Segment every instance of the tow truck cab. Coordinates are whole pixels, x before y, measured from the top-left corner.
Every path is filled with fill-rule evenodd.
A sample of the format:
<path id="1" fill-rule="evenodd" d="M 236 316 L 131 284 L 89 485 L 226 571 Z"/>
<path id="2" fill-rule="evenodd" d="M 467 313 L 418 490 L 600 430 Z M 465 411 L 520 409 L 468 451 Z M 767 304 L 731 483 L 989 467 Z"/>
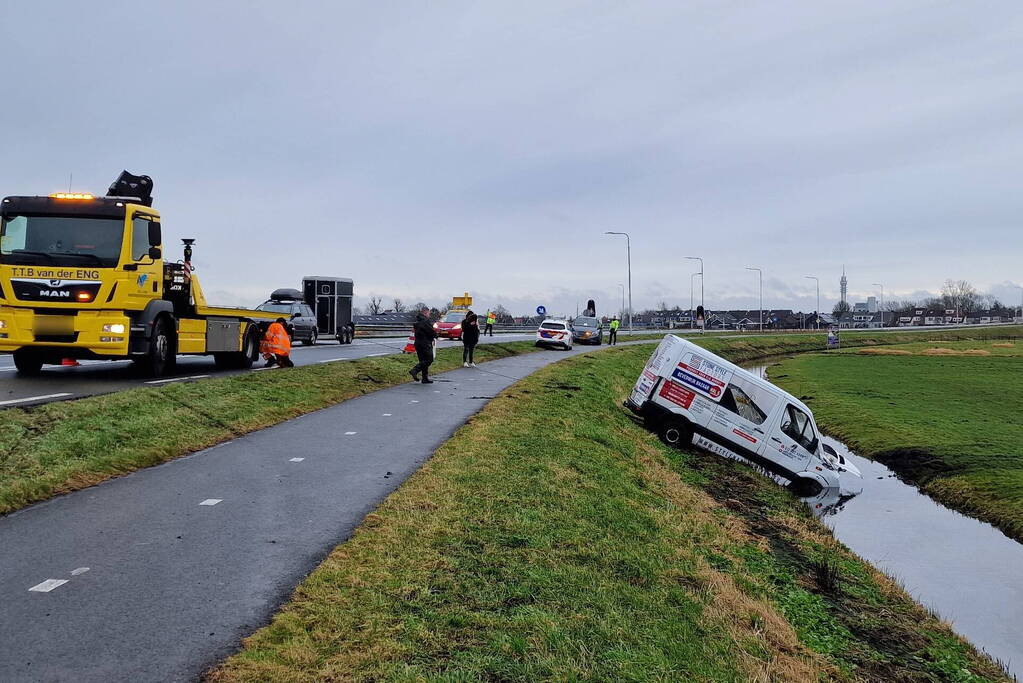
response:
<path id="1" fill-rule="evenodd" d="M 151 179 L 124 173 L 115 182 L 105 198 L 82 193 L 59 193 L 47 196 L 9 196 L 0 201 L 0 352 L 13 353 L 19 371 L 33 375 L 45 363 L 59 363 L 63 358 L 132 359 L 157 376 L 172 368 L 177 353 L 214 354 L 219 365 L 246 365 L 243 354 L 254 359 L 258 351 L 259 325 L 271 316 L 243 309 L 209 308 L 189 265 L 192 240 L 185 240 L 185 260 L 174 264 L 164 261 L 160 214 L 151 207 Z"/>

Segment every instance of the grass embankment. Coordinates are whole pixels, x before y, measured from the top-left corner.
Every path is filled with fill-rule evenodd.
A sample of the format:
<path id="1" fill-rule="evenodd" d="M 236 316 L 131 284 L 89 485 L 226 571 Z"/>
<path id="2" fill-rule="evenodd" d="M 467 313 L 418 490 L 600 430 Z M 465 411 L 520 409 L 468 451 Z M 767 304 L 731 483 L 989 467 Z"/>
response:
<path id="1" fill-rule="evenodd" d="M 911 680 L 1002 680 L 1002 673 L 875 570 L 850 554 L 788 492 L 737 464 L 712 456 L 671 451 L 634 423 L 620 405 L 650 353 L 650 345 L 581 356 L 541 370 L 502 393 L 445 444 L 297 589 L 290 604 L 210 677 L 215 681 L 412 680 Z"/>
<path id="2" fill-rule="evenodd" d="M 138 389 L 68 402 L 0 411 L 0 514 L 140 468 L 154 465 L 365 393 L 406 381 L 411 358 L 400 355 L 299 367 L 291 370 L 254 373 L 155 388 Z M 697 342 L 738 361 L 823 348 L 823 335 L 757 335 L 733 339 L 710 337 Z M 480 362 L 536 350 L 531 340 L 478 346 L 476 358 Z M 844 343 L 883 344 L 922 338 L 918 335 L 874 334 L 849 335 Z M 461 349 L 440 349 L 432 371 L 439 372 L 460 366 Z M 928 334 L 928 338 L 962 338 L 959 332 Z"/>
<path id="3" fill-rule="evenodd" d="M 996 525 L 1015 539 L 1023 542 L 1023 424 L 1018 413 L 1023 400 L 1023 339 L 1013 342 L 976 341 L 952 343 L 922 343 L 833 354 L 809 354 L 786 360 L 773 369 L 770 378 L 794 393 L 805 397 L 819 424 L 861 454 L 882 461 L 906 479 L 919 485 L 930 495 L 948 505 L 973 514 Z"/>

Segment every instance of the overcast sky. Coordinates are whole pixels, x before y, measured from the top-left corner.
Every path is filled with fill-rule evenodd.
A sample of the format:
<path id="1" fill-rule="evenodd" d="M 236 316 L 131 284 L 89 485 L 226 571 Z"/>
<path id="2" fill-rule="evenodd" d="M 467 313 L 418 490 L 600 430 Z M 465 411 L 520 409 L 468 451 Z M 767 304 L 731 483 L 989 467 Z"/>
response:
<path id="1" fill-rule="evenodd" d="M 999 2 L 564 2 L 203 2 L 8 3 L 0 15 L 4 106 L 0 111 L 2 194 L 43 194 L 67 188 L 102 193 L 121 169 L 152 175 L 166 238 L 197 237 L 196 260 L 206 290 L 217 303 L 259 304 L 272 288 L 297 285 L 306 273 L 352 277 L 361 302 L 371 294 L 439 304 L 468 289 L 481 309 L 501 302 L 517 314 L 544 304 L 554 312 L 574 312 L 576 303 L 593 296 L 603 312 L 616 312 L 626 278 L 624 238 L 602 235 L 608 229 L 632 234 L 633 303 L 638 310 L 662 301 L 689 307 L 693 254 L 706 260 L 706 304 L 715 307 L 757 307 L 756 266 L 764 269 L 764 307 L 815 308 L 813 274 L 821 278 L 822 309 L 831 310 L 844 263 L 853 300 L 861 300 L 883 282 L 889 300 L 936 292 L 945 278 L 966 279 L 1017 304 L 1023 282 L 1020 173 L 1023 157 L 1023 8 L 1018 0 Z"/>

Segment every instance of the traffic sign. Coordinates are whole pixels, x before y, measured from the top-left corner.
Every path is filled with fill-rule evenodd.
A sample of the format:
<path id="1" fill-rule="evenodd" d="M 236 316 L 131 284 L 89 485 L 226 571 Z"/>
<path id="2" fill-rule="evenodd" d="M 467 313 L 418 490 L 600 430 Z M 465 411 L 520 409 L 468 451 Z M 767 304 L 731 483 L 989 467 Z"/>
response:
<path id="1" fill-rule="evenodd" d="M 537 315 L 543 316 L 546 314 L 546 310 L 545 306 L 541 305 L 536 308 L 536 311 Z"/>

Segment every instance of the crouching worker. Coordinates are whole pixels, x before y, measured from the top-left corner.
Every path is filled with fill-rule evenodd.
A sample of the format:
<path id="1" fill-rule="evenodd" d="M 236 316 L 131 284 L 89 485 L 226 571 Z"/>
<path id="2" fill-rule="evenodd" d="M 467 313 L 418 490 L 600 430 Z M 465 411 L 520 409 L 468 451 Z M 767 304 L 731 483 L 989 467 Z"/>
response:
<path id="1" fill-rule="evenodd" d="M 279 318 L 268 327 L 261 343 L 261 352 L 266 362 L 265 367 L 269 368 L 276 365 L 282 368 L 287 368 L 295 366 L 290 358 L 291 341 L 286 328 L 286 322 L 283 318 Z"/>

